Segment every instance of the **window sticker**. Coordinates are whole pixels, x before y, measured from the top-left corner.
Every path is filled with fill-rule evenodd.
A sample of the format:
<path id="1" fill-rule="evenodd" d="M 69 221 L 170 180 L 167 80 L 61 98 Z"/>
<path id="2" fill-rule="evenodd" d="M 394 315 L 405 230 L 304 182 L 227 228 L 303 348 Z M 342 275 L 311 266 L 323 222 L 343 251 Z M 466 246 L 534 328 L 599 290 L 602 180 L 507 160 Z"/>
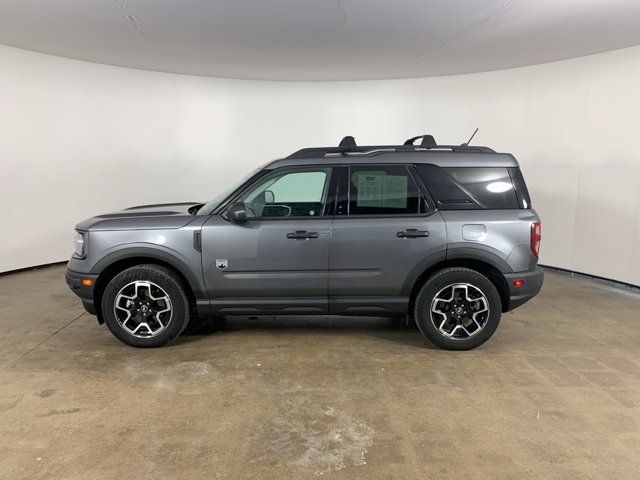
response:
<path id="1" fill-rule="evenodd" d="M 408 180 L 407 176 L 401 175 L 387 175 L 383 177 L 383 207 L 390 208 L 407 208 L 408 184 Z"/>
<path id="2" fill-rule="evenodd" d="M 408 184 L 408 178 L 404 175 L 387 175 L 383 173 L 371 172 L 362 172 L 357 174 L 357 207 L 364 207 L 401 208 L 407 208 Z"/>
<path id="3" fill-rule="evenodd" d="M 382 201 L 383 175 L 368 173 L 360 173 L 357 177 L 357 207 L 382 207 Z"/>

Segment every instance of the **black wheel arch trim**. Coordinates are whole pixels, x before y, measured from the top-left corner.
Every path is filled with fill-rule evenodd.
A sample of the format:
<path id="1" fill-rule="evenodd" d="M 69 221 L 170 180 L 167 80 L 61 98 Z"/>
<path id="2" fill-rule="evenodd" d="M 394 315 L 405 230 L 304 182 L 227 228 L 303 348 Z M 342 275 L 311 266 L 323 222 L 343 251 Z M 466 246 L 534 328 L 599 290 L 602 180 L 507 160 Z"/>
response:
<path id="1" fill-rule="evenodd" d="M 166 264 L 177 270 L 187 281 L 191 289 L 196 300 L 208 300 L 203 282 L 186 263 L 175 255 L 167 251 L 157 249 L 157 247 L 152 248 L 136 246 L 134 247 L 126 247 L 108 254 L 95 263 L 91 270 L 91 273 L 100 274 L 110 266 L 118 262 L 139 257 L 153 259 Z"/>
<path id="2" fill-rule="evenodd" d="M 415 285 L 419 278 L 427 271 L 435 265 L 446 261 L 446 248 L 441 248 L 443 249 L 431 253 L 419 260 L 414 266 L 406 277 L 400 292 L 398 296 L 404 296 L 409 297 L 414 288 Z"/>
<path id="3" fill-rule="evenodd" d="M 468 259 L 481 261 L 490 265 L 497 269 L 503 274 L 513 273 L 513 270 L 506 260 L 507 256 L 503 256 L 499 251 L 487 246 L 478 244 L 472 246 L 462 243 L 450 244 L 447 249 L 447 260 L 455 260 Z"/>
<path id="4" fill-rule="evenodd" d="M 454 244 L 452 248 L 447 248 L 440 251 L 429 254 L 416 263 L 411 272 L 407 275 L 400 291 L 400 295 L 410 296 L 415 290 L 416 284 L 421 277 L 430 270 L 441 264 L 443 269 L 452 266 L 446 262 L 462 261 L 467 260 L 484 263 L 496 269 L 503 275 L 514 272 L 508 263 L 498 255 L 487 248 L 483 249 L 478 247 L 465 245 L 457 246 Z M 509 295 L 507 290 L 504 294 Z"/>

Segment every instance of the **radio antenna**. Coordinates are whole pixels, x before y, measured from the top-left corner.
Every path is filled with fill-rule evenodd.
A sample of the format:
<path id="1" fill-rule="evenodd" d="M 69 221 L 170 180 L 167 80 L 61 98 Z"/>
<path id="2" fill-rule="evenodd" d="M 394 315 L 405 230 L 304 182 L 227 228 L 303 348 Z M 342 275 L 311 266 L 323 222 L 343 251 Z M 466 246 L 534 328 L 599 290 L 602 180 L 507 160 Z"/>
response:
<path id="1" fill-rule="evenodd" d="M 467 142 L 462 144 L 462 146 L 467 146 L 469 145 L 471 141 L 474 137 L 479 129 L 480 128 L 476 128 L 475 130 Z"/>

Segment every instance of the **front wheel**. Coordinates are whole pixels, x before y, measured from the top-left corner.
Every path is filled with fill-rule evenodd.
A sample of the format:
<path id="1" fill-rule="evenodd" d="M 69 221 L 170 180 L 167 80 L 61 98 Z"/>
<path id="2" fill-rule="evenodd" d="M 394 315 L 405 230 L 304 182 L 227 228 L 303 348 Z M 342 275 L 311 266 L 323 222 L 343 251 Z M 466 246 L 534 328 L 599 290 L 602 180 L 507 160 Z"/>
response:
<path id="1" fill-rule="evenodd" d="M 454 267 L 442 270 L 434 274 L 423 286 L 419 292 L 415 302 L 414 317 L 418 327 L 424 336 L 435 345 L 448 350 L 469 350 L 481 345 L 491 337 L 497 328 L 501 317 L 501 300 L 497 289 L 487 277 L 471 269 Z"/>
<path id="2" fill-rule="evenodd" d="M 166 344 L 177 337 L 187 325 L 190 317 L 190 304 L 180 278 L 172 270 L 156 265 L 139 265 L 127 269 L 116 275 L 108 284 L 103 295 L 101 305 L 105 322 L 111 333 L 126 344 L 136 347 L 158 347 Z"/>

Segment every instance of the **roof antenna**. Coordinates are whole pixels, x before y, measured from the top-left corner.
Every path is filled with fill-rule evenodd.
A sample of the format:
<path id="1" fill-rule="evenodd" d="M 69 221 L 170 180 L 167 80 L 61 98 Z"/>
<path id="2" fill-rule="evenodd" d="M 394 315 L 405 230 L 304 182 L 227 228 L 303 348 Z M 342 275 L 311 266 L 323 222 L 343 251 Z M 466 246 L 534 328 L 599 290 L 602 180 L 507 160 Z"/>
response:
<path id="1" fill-rule="evenodd" d="M 467 142 L 462 144 L 461 146 L 467 146 L 469 145 L 471 141 L 474 137 L 479 129 L 480 128 L 476 128 L 475 130 Z"/>

